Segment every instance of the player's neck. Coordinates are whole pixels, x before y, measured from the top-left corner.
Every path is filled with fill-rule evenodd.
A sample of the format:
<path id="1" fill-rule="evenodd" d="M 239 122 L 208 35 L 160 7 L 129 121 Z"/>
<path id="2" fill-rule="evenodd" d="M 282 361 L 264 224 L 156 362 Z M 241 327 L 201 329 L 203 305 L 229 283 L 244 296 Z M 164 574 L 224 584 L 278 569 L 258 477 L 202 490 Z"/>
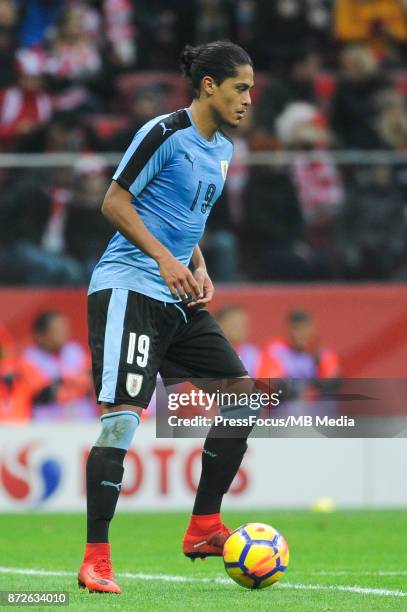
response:
<path id="1" fill-rule="evenodd" d="M 191 112 L 193 120 L 196 126 L 196 127 L 203 137 L 209 141 L 212 139 L 215 133 L 219 128 L 219 126 L 213 116 L 208 111 L 208 107 L 200 102 L 201 101 L 194 99 L 189 108 Z"/>

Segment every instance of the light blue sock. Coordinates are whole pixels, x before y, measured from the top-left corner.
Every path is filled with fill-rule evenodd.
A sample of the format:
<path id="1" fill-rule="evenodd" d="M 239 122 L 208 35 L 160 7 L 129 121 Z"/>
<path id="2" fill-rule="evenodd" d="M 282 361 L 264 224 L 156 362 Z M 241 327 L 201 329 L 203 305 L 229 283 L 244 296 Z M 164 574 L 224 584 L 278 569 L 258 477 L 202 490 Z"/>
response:
<path id="1" fill-rule="evenodd" d="M 137 428 L 140 422 L 140 418 L 137 413 L 130 411 L 119 411 L 105 414 L 101 416 L 102 428 L 101 434 L 93 446 L 102 447 L 108 447 L 119 448 L 127 451 L 130 446 Z"/>

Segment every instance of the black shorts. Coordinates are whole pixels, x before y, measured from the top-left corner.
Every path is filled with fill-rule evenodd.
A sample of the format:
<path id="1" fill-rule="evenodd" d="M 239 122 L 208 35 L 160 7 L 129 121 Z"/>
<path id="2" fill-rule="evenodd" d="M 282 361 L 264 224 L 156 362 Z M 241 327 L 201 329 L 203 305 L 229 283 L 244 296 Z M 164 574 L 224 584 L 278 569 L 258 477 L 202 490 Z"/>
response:
<path id="1" fill-rule="evenodd" d="M 123 289 L 108 289 L 92 293 L 88 298 L 88 325 L 94 383 L 98 403 L 127 404 L 147 408 L 155 388 L 157 372 L 165 379 L 208 378 L 236 378 L 247 374 L 245 367 L 213 316 L 203 307 L 190 309 L 180 304 L 165 303 L 135 292 Z"/>

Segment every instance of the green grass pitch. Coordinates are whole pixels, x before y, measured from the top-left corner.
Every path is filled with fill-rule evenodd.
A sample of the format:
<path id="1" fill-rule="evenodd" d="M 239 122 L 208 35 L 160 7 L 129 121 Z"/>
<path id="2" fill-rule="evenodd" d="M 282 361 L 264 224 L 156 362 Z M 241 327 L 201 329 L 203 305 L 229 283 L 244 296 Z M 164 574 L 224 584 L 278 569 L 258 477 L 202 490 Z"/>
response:
<path id="1" fill-rule="evenodd" d="M 174 611 L 186 610 L 219 611 L 260 611 L 277 610 L 286 612 L 331 611 L 359 611 L 407 610 L 407 511 L 340 511 L 329 514 L 317 514 L 305 511 L 254 511 L 224 512 L 224 520 L 234 529 L 249 520 L 270 523 L 285 536 L 289 544 L 291 557 L 288 571 L 281 583 L 261 591 L 249 591 L 238 586 L 226 576 L 221 558 L 212 558 L 192 563 L 180 553 L 180 542 L 188 517 L 187 513 L 117 513 L 111 527 L 112 556 L 117 577 L 124 594 L 119 596 L 91 594 L 78 590 L 75 575 L 82 555 L 85 521 L 83 516 L 76 514 L 30 514 L 0 515 L 0 590 L 67 590 L 70 594 L 70 604 L 67 610 Z M 30 608 L 50 610 L 56 607 Z"/>

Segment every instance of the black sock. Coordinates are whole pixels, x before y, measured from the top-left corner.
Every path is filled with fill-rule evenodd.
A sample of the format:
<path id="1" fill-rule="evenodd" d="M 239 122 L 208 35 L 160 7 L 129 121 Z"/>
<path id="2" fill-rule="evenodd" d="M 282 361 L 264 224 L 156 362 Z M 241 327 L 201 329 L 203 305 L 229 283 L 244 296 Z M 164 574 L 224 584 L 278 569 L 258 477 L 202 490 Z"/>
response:
<path id="1" fill-rule="evenodd" d="M 247 447 L 247 438 L 252 428 L 225 428 L 231 436 L 236 435 L 241 436 L 224 438 L 215 437 L 219 430 L 212 427 L 205 441 L 202 456 L 202 470 L 195 501 L 192 513 L 199 515 L 219 513 L 223 497 L 228 490 L 240 466 Z"/>
<path id="2" fill-rule="evenodd" d="M 110 522 L 113 517 L 120 491 L 124 469 L 123 462 L 126 454 L 126 450 L 110 447 L 92 447 L 87 461 L 86 470 L 87 505 L 87 543 L 108 542 L 108 531 Z"/>

